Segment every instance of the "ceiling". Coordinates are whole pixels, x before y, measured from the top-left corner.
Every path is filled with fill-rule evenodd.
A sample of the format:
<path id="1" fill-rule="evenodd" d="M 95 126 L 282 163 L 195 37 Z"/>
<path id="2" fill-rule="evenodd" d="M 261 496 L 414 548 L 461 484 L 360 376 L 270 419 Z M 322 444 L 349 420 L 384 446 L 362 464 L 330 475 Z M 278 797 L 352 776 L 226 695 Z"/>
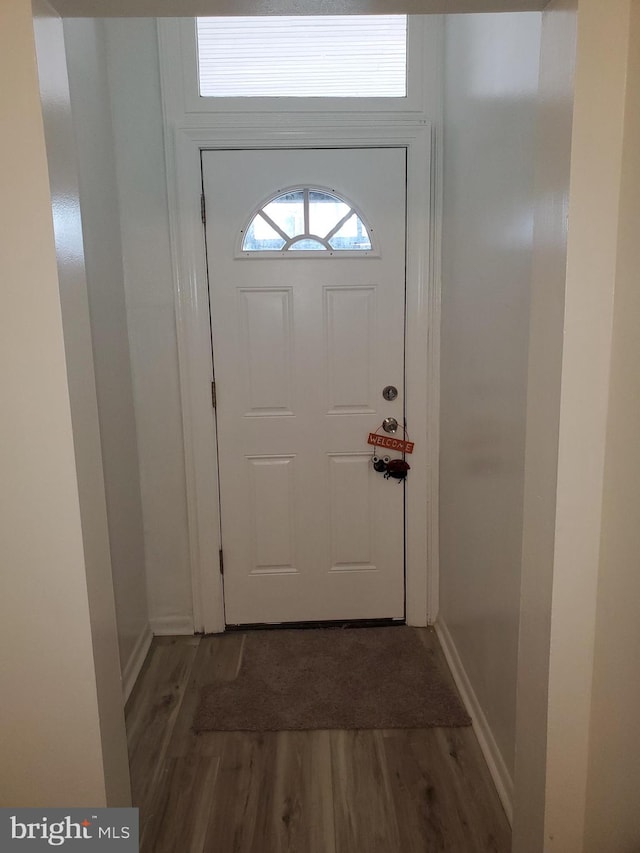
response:
<path id="1" fill-rule="evenodd" d="M 542 10 L 549 0 L 53 0 L 53 5 L 59 14 L 65 17 L 166 17 L 208 15 L 270 15 L 403 14 L 425 14 L 481 12 L 509 12 Z"/>

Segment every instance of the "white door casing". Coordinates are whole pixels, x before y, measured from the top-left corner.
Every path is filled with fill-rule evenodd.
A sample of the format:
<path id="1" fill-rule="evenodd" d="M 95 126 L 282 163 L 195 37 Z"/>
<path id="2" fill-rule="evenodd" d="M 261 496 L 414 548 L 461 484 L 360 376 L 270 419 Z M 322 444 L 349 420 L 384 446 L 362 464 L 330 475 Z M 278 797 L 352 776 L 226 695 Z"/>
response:
<path id="1" fill-rule="evenodd" d="M 207 249 L 209 258 L 214 362 L 219 406 L 217 412 L 226 620 L 228 624 L 370 618 L 404 618 L 404 487 L 372 470 L 367 436 L 388 416 L 403 420 L 406 148 L 360 149 L 235 150 L 203 152 L 203 183 L 207 205 Z M 263 200 L 295 185 L 326 188 L 354 203 L 372 229 L 373 251 L 364 255 L 273 253 L 246 258 L 239 249 L 240 231 Z M 386 384 L 398 385 L 400 396 L 392 403 L 381 398 Z"/>
<path id="2" fill-rule="evenodd" d="M 195 631 L 216 632 L 224 630 L 223 588 L 218 561 L 219 535 L 216 442 L 216 426 L 211 405 L 210 381 L 212 377 L 211 338 L 204 237 L 200 206 L 203 151 L 213 150 L 296 147 L 405 147 L 407 152 L 407 181 L 406 362 L 407 414 L 416 443 L 411 465 L 425 476 L 411 476 L 406 485 L 406 619 L 411 626 L 433 623 L 438 611 L 438 540 L 437 497 L 438 488 L 439 324 L 440 216 L 436 215 L 441 195 L 441 165 L 431 152 L 439 131 L 426 120 L 403 124 L 376 116 L 375 124 L 358 123 L 351 115 L 340 121 L 334 116 L 320 119 L 299 114 L 293 123 L 280 116 L 265 118 L 243 127 L 234 119 L 231 126 L 216 117 L 198 117 L 197 122 L 185 114 L 176 115 L 170 99 L 165 104 L 174 118 L 165 133 L 172 253 L 174 266 L 176 321 L 181 389 L 189 533 Z M 164 98 L 171 89 L 173 64 L 162 65 Z"/>

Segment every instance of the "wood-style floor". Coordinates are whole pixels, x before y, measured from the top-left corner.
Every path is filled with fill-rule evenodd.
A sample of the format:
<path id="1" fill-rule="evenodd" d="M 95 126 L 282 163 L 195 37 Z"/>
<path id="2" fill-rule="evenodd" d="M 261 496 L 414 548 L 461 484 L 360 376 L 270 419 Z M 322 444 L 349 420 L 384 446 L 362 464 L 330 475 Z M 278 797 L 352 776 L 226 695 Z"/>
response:
<path id="1" fill-rule="evenodd" d="M 244 634 L 234 633 L 220 636 L 156 638 L 126 710 L 134 804 L 140 808 L 142 853 L 430 853 L 437 850 L 452 853 L 507 853 L 510 849 L 510 829 L 471 728 L 414 730 L 281 732 L 277 733 L 208 732 L 197 735 L 190 730 L 200 684 L 219 678 L 234 679 L 239 663 Z M 433 630 L 418 629 L 425 645 L 447 670 Z"/>

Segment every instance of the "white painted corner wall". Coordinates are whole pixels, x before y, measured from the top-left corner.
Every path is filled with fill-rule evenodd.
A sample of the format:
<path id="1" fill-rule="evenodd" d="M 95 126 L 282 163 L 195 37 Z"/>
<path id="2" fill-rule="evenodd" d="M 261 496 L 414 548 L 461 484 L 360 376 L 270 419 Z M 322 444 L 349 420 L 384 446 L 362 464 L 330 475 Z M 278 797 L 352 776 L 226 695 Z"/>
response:
<path id="1" fill-rule="evenodd" d="M 521 597 L 516 725 L 516 746 L 513 845 L 516 853 L 539 853 L 543 845 L 546 775 L 546 755 L 551 614 L 556 518 L 556 499 L 565 300 L 567 249 L 567 216 L 569 203 L 574 94 L 577 0 L 553 0 L 543 14 L 536 156 L 534 246 L 530 323 Z"/>
<path id="2" fill-rule="evenodd" d="M 640 359 L 640 336 L 637 330 L 640 316 L 640 242 L 637 237 L 640 220 L 640 110 L 637 103 L 640 90 L 640 2 L 631 3 L 629 37 L 626 49 L 629 63 L 625 84 L 625 127 L 622 152 L 611 367 L 609 391 L 598 590 L 595 631 L 593 683 L 589 735 L 589 756 L 586 795 L 585 853 L 599 853 L 604 850 L 623 851 L 640 849 L 640 811 L 637 804 L 640 787 L 640 740 L 636 735 L 640 709 L 640 679 L 637 672 L 640 655 L 640 621 L 637 614 L 640 597 L 640 526 L 637 521 L 640 504 L 640 402 L 638 367 Z"/>
<path id="3" fill-rule="evenodd" d="M 619 853 L 640 849 L 640 820 L 637 805 L 640 760 L 636 732 L 640 701 L 637 667 L 640 633 L 637 620 L 639 540 L 638 371 L 638 248 L 640 141 L 638 94 L 640 87 L 640 6 L 636 0 L 554 0 L 544 11 L 539 152 L 530 361 L 518 711 L 514 852 Z"/>
<path id="4" fill-rule="evenodd" d="M 443 252 L 442 265 L 440 509 L 440 613 L 437 625 L 444 650 L 474 719 L 474 725 L 507 812 L 511 814 L 515 741 L 515 717 L 519 618 L 530 283 L 533 239 L 533 180 L 541 14 L 523 14 L 447 16 L 445 24 Z"/>
<path id="5" fill-rule="evenodd" d="M 637 471 L 638 317 L 624 312 L 637 306 L 638 152 L 637 146 L 638 72 L 638 0 L 579 0 L 568 221 L 554 556 L 551 616 L 544 831 L 545 850 L 569 853 L 597 850 L 599 838 L 610 853 L 623 853 L 640 845 L 637 803 L 637 740 L 634 708 L 638 708 L 637 669 L 638 630 L 636 613 L 630 605 L 638 588 L 637 504 L 625 504 L 634 494 L 633 473 Z M 614 788 L 597 778 L 598 769 L 606 773 Z M 623 670 L 632 673 L 632 684 L 625 684 Z M 623 799 L 615 802 L 615 788 Z"/>
<path id="6" fill-rule="evenodd" d="M 0 138 L 0 164 L 3 198 L 0 220 L 2 299 L 0 346 L 3 403 L 0 416 L 2 484 L 0 522 L 4 570 L 0 597 L 2 725 L 0 752 L 0 800 L 4 806 L 74 806 L 129 805 L 130 795 L 98 428 L 74 158 L 61 21 L 45 3 L 37 3 L 32 17 L 31 3 L 5 3 L 0 6 L 0 76 L 11 83 L 0 90 L 1 112 L 7 120 Z"/>

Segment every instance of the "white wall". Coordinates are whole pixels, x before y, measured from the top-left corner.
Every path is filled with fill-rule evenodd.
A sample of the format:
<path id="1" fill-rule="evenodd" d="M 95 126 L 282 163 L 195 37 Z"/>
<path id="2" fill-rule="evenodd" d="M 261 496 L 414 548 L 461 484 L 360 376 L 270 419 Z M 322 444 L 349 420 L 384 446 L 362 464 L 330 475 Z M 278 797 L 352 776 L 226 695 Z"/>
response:
<path id="1" fill-rule="evenodd" d="M 2 561 L 0 604 L 0 690 L 2 697 L 2 737 L 0 741 L 0 801 L 5 806 L 126 805 L 130 799 L 116 638 L 95 401 L 76 184 L 70 140 L 70 119 L 61 23 L 38 5 L 37 22 L 40 71 L 45 84 L 41 109 L 30 2 L 1 3 L 0 7 L 0 111 L 6 120 L 0 138 L 0 178 L 4 202 L 0 208 L 2 307 L 0 314 L 0 365 L 2 369 L 0 420 L 0 533 Z M 47 141 L 52 147 L 48 171 L 42 108 L 47 128 Z"/>
<path id="2" fill-rule="evenodd" d="M 127 692 L 144 652 L 147 622 L 156 633 L 180 633 L 193 631 L 185 480 L 173 282 L 169 230 L 156 24 L 154 19 L 68 19 L 65 28 L 81 182 L 81 195 L 111 543 L 121 654 Z"/>
<path id="3" fill-rule="evenodd" d="M 130 687 L 150 636 L 147 610 L 143 527 L 139 477 L 139 464 L 128 340 L 114 148 L 102 21 L 77 19 L 64 22 L 64 29 L 74 132 L 80 181 L 80 199 L 103 465 L 120 656 L 126 691 Z"/>
<path id="4" fill-rule="evenodd" d="M 508 805 L 514 764 L 517 657 L 519 611 L 530 279 L 532 251 L 534 134 L 540 46 L 540 14 L 448 16 L 446 20 L 444 121 L 444 208 L 443 229 L 440 508 L 440 630 L 485 720 L 478 720 L 499 776 Z"/>
<path id="5" fill-rule="evenodd" d="M 192 632 L 192 600 L 189 561 L 186 493 L 172 270 L 169 230 L 156 24 L 154 19 L 125 19 L 104 21 L 121 220 L 126 300 L 140 464 L 150 623 L 156 633 Z"/>
<path id="6" fill-rule="evenodd" d="M 637 805 L 640 788 L 640 738 L 636 735 L 640 712 L 640 680 L 637 669 L 640 658 L 640 620 L 637 613 L 640 600 L 640 526 L 637 521 L 640 505 L 640 384 L 638 369 L 640 361 L 640 243 L 637 236 L 640 219 L 640 111 L 637 104 L 640 91 L 640 2 L 631 4 L 632 24 L 628 54 L 631 63 L 626 81 L 626 123 L 621 174 L 620 223 L 617 254 L 607 437 L 592 698 L 590 725 L 585 842 L 585 852 L 598 853 L 605 850 L 617 853 L 640 849 L 640 810 Z"/>

